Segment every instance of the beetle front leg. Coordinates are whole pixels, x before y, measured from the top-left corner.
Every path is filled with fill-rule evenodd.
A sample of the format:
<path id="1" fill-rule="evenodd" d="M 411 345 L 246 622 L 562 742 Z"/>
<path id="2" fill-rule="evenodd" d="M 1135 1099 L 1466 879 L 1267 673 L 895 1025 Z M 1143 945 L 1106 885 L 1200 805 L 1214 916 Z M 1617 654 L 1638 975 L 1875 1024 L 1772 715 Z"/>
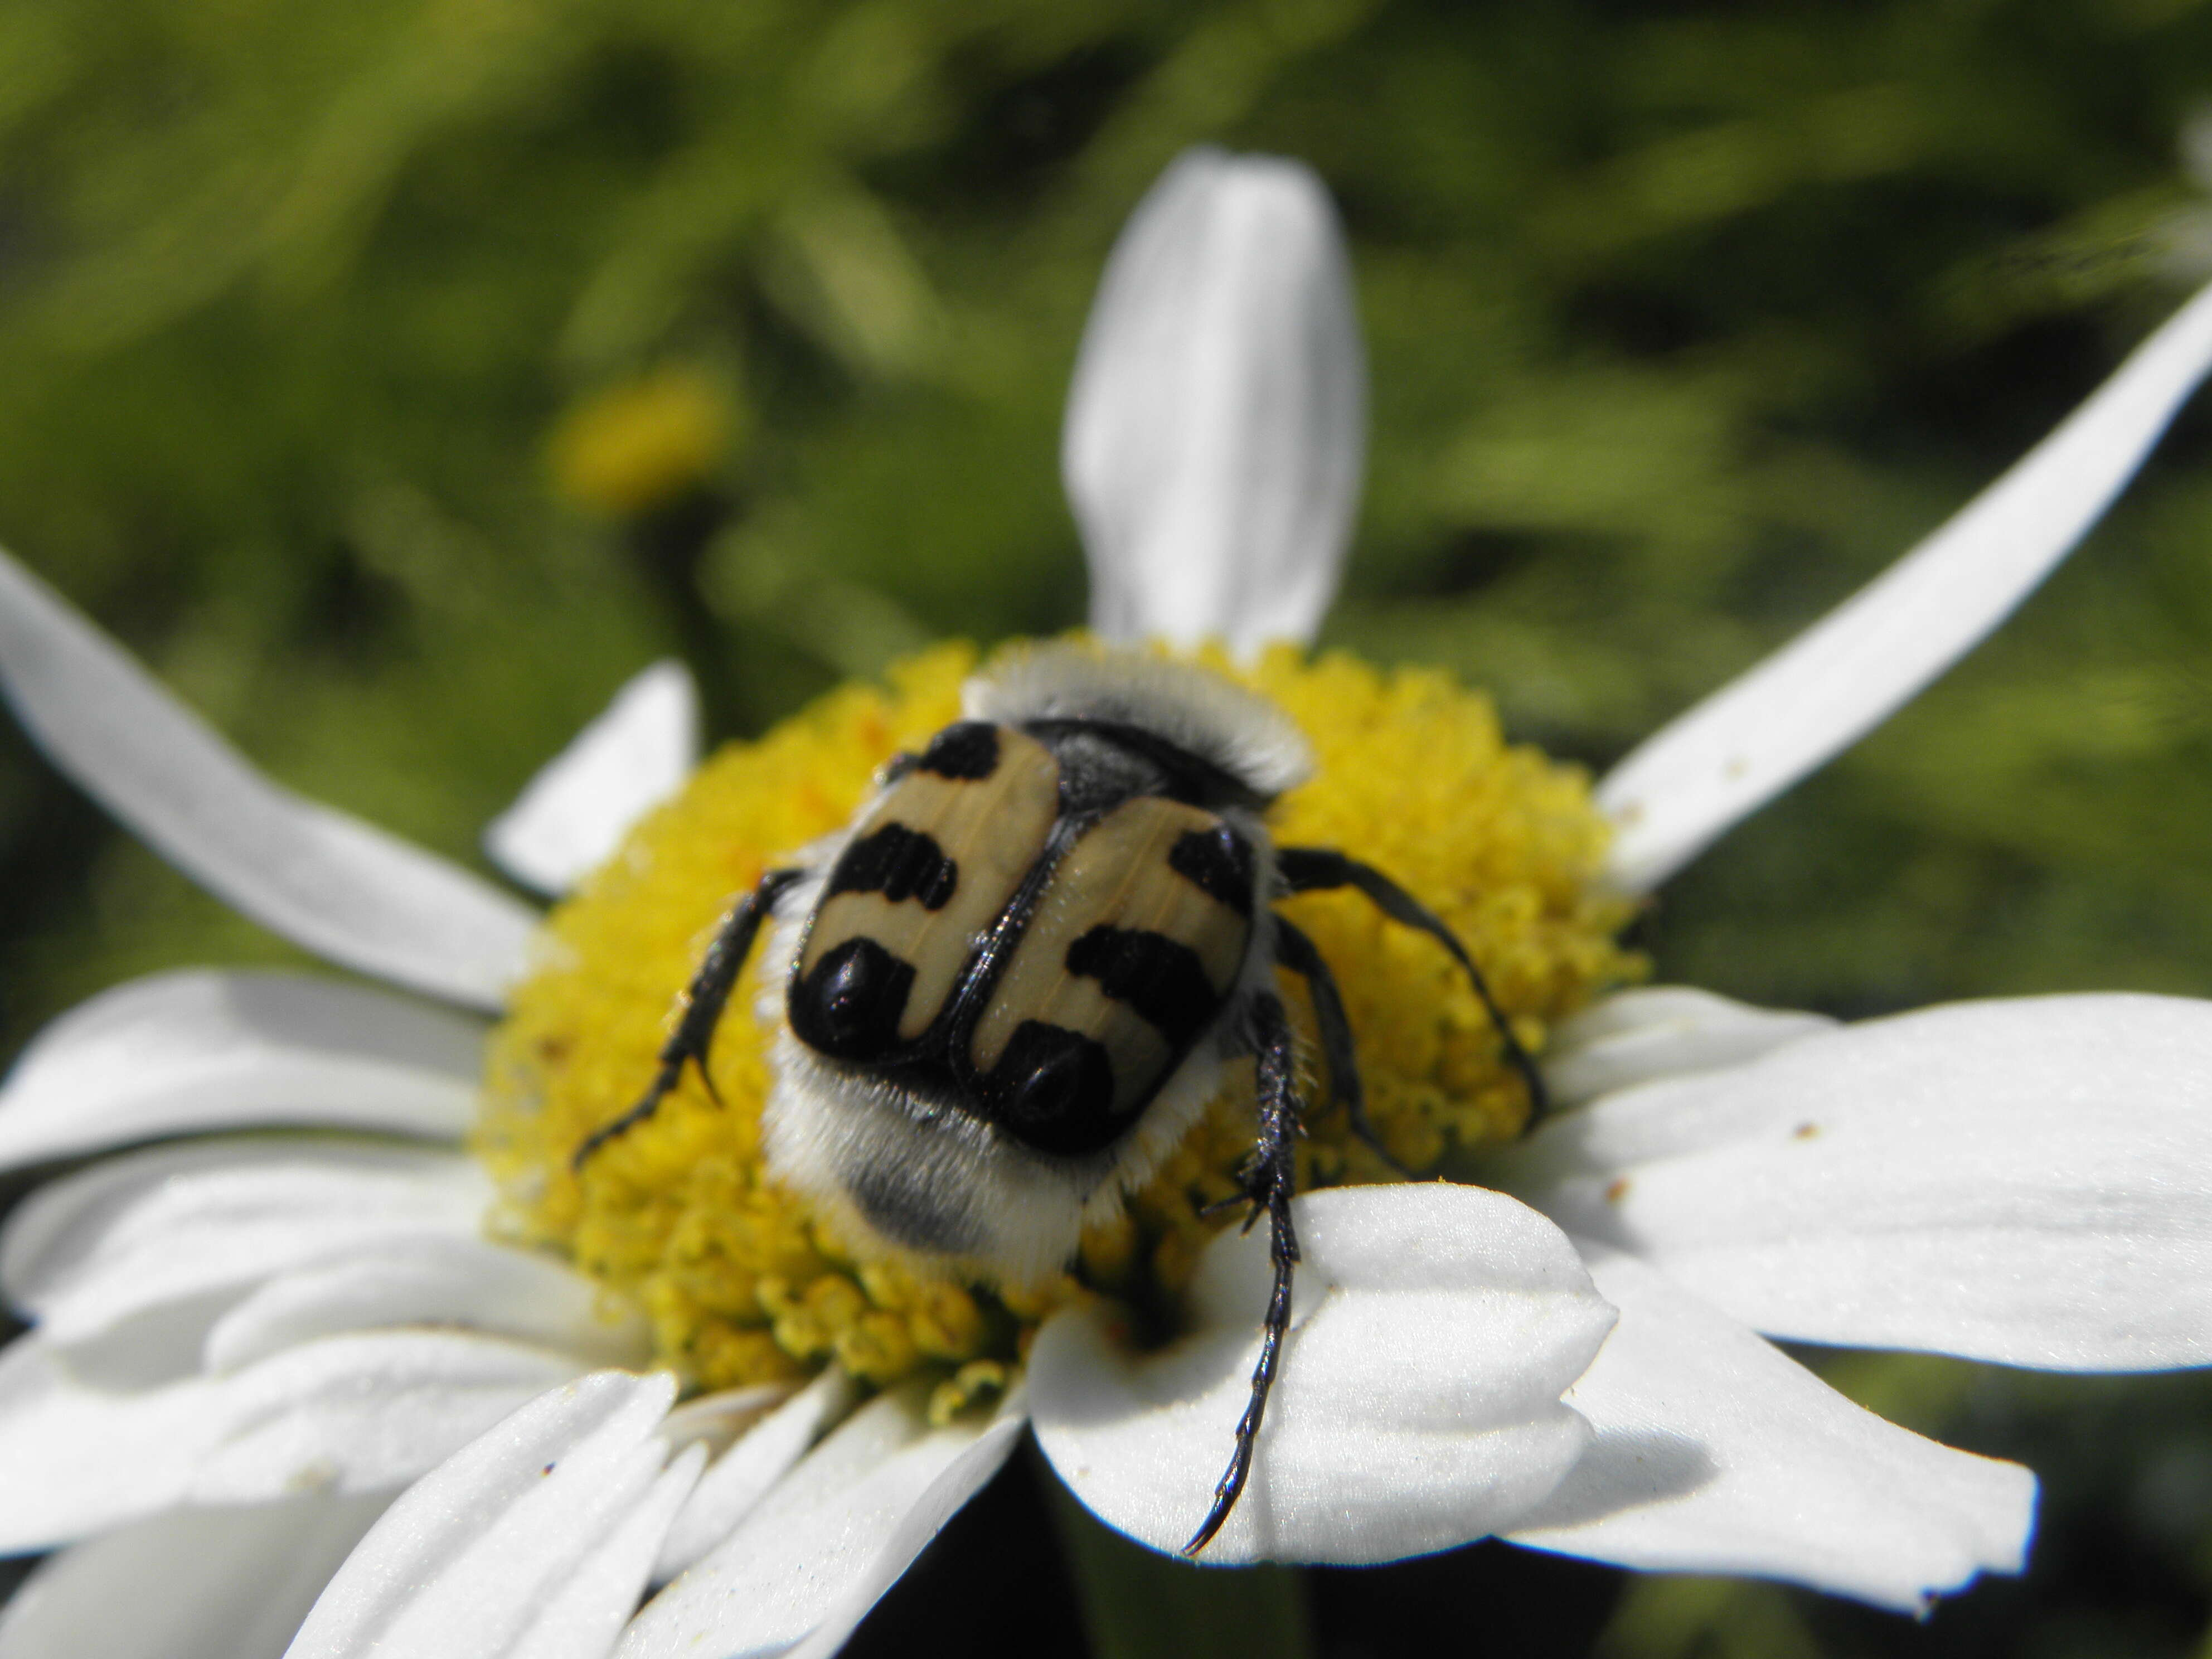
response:
<path id="1" fill-rule="evenodd" d="M 683 995 L 683 1016 L 659 1052 L 658 1073 L 636 1105 L 588 1135 L 572 1156 L 571 1169 L 578 1171 L 599 1147 L 651 1117 L 664 1097 L 678 1085 L 686 1064 L 696 1064 L 711 1094 L 714 1087 L 707 1066 L 714 1035 L 759 930 L 780 896 L 805 875 L 799 869 L 769 870 L 724 919 L 699 968 Z"/>

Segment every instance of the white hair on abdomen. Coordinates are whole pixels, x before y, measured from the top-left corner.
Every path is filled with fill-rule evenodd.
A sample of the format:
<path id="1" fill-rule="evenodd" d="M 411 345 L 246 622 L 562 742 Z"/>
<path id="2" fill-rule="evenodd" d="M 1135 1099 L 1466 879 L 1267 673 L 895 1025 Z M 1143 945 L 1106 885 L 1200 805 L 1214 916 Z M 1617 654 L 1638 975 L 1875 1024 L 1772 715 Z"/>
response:
<path id="1" fill-rule="evenodd" d="M 1313 770 L 1310 747 L 1296 723 L 1277 706 L 1211 670 L 1134 648 L 1084 642 L 1015 647 L 1002 653 L 967 682 L 963 690 L 963 713 L 969 718 L 1012 725 L 1039 719 L 1097 720 L 1141 727 L 1228 772 L 1263 797 L 1272 798 L 1304 781 Z"/>

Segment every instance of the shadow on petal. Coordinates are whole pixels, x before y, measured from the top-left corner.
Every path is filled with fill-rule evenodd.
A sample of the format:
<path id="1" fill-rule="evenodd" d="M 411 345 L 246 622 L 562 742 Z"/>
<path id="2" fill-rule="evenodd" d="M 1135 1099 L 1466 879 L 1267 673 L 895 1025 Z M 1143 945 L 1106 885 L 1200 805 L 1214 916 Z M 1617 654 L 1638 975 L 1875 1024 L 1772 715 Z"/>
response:
<path id="1" fill-rule="evenodd" d="M 1716 1480 L 1721 1469 L 1706 1448 L 1693 1439 L 1667 1431 L 1615 1429 L 1600 1431 L 1559 1487 L 1519 1524 L 1531 1528 L 1572 1527 L 1595 1522 L 1627 1508 L 1686 1497 Z"/>

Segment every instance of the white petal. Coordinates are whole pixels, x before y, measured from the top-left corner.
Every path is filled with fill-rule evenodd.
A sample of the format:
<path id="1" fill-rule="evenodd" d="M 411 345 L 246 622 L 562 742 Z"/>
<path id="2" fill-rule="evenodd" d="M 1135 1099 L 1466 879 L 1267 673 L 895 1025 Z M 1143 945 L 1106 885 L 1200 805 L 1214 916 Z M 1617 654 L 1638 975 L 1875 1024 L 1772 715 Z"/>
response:
<path id="1" fill-rule="evenodd" d="M 54 1555 L 40 1566 L 0 1613 L 0 1659 L 276 1659 L 330 1577 L 386 1505 L 386 1497 L 316 1494 L 262 1505 L 179 1510 L 126 1527 Z"/>
<path id="2" fill-rule="evenodd" d="M 611 1653 L 646 1589 L 649 1573 L 671 1521 L 686 1500 L 708 1456 L 704 1445 L 695 1445 L 678 1454 L 645 1495 L 564 1578 L 511 1650 L 520 1659 L 600 1659 Z M 425 1652 L 448 1653 L 459 1659 L 477 1650 L 426 1646 Z M 444 1630 L 433 1629 L 437 1640 L 445 1640 Z"/>
<path id="3" fill-rule="evenodd" d="M 226 1378 L 193 1377 L 150 1388 L 124 1388 L 84 1372 L 75 1357 L 32 1333 L 0 1354 L 0 1554 L 46 1547 L 189 1501 L 214 1504 L 265 1501 L 313 1490 L 377 1491 L 414 1479 L 523 1401 L 582 1368 L 579 1362 L 557 1353 L 457 1333 L 393 1332 L 335 1337 L 288 1351 Z"/>
<path id="4" fill-rule="evenodd" d="M 2191 301 L 2136 350 L 2105 385 L 2010 471 L 1886 573 L 1790 643 L 1668 725 L 1624 760 L 1601 785 L 1597 799 L 1618 827 L 1607 856 L 1611 880 L 1627 891 L 1648 890 L 1750 812 L 1878 724 L 1954 662 L 2008 614 L 2101 515 L 2212 364 L 2212 289 Z"/>
<path id="5" fill-rule="evenodd" d="M 0 1167 L 16 1166 L 169 1134 L 260 1124 L 294 1123 L 459 1139 L 472 1121 L 485 1028 L 477 1020 L 360 987 L 282 973 L 185 970 L 135 981 L 105 992 L 47 1025 L 23 1053 L 0 1090 Z"/>
<path id="6" fill-rule="evenodd" d="M 639 1310 L 611 1303 L 593 1282 L 558 1261 L 477 1238 L 434 1237 L 386 1238 L 370 1246 L 368 1253 L 272 1277 L 217 1319 L 205 1340 L 204 1363 L 210 1371 L 227 1371 L 315 1338 L 353 1330 L 407 1325 L 455 1325 L 561 1350 L 595 1364 L 643 1365 L 650 1357 L 649 1333 Z"/>
<path id="7" fill-rule="evenodd" d="M 1688 987 L 1652 987 L 1625 991 L 1608 997 L 1553 1029 L 1541 1066 L 1553 1106 L 1573 1106 L 1610 1091 L 1660 1079 L 1738 1064 L 1801 1036 L 1833 1027 L 1835 1021 L 1820 1014 L 1759 1008 Z"/>
<path id="8" fill-rule="evenodd" d="M 2106 994 L 1945 1006 L 1807 1037 L 1740 1068 L 1619 1093 L 1546 1127 L 1526 1155 L 1549 1179 L 1524 1189 L 1571 1230 L 1632 1251 L 1740 1320 L 1771 1334 L 1821 1342 L 1923 1348 L 2018 1364 L 2092 1370 L 2157 1368 L 2212 1361 L 2212 1002 Z"/>
<path id="9" fill-rule="evenodd" d="M 1004 1462 L 1024 1419 L 1018 1400 L 1010 1400 L 992 1419 L 931 1429 L 925 1419 L 923 1389 L 912 1385 L 878 1397 L 817 1446 L 720 1546 L 653 1599 L 634 1620 L 617 1650 L 620 1659 L 692 1659 L 704 1652 L 726 1659 L 779 1651 L 811 1637 L 832 1651 L 945 1522 Z"/>
<path id="10" fill-rule="evenodd" d="M 1295 1212 L 1304 1255 L 1290 1332 L 1245 1494 L 1200 1560 L 1221 1565 L 1266 1559 L 1370 1563 L 1450 1547 L 1510 1524 L 1545 1496 L 1580 1455 L 1589 1429 L 1559 1397 L 1587 1366 L 1613 1320 L 1563 1234 L 1522 1204 L 1480 1188 L 1434 1183 L 1321 1191 L 1298 1200 Z M 1160 1550 L 1179 1550 L 1204 1517 L 1247 1395 L 1270 1277 L 1264 1228 L 1210 1246 L 1194 1292 L 1196 1332 L 1162 1352 L 1133 1359 L 1093 1310 L 1060 1314 L 1041 1331 L 1030 1358 L 1031 1401 L 1037 1439 L 1064 1481 L 1107 1523 Z"/>
<path id="11" fill-rule="evenodd" d="M 198 1377 L 155 1389 L 126 1391 L 96 1387 L 80 1378 L 59 1352 L 34 1334 L 16 1339 L 0 1356 L 0 1554 L 16 1554 L 54 1546 L 172 1507 L 184 1500 L 198 1456 L 221 1435 L 210 1384 Z"/>
<path id="12" fill-rule="evenodd" d="M 843 1588 L 840 1599 L 805 1639 L 790 1649 L 785 1659 L 832 1659 L 878 1601 L 896 1583 L 927 1546 L 971 1497 L 990 1480 L 1010 1455 L 1027 1419 L 1016 1399 L 958 1454 L 942 1465 L 917 1494 L 902 1507 L 861 1571 Z"/>
<path id="13" fill-rule="evenodd" d="M 1984 1571 L 2017 1572 L 2022 1565 L 2033 1518 L 2035 1477 L 2019 1466 L 1959 1452 L 1900 1429 L 1859 1408 L 1754 1335 L 1634 1261 L 1589 1245 L 1584 1252 L 1599 1289 L 1620 1309 L 1620 1324 L 1568 1399 L 1596 1431 L 1590 1450 L 1537 1513 L 1509 1534 L 1515 1542 L 1633 1568 L 1780 1577 L 1911 1612 Z"/>
<path id="14" fill-rule="evenodd" d="M 349 1491 L 387 1489 L 416 1478 L 538 1390 L 580 1371 L 584 1363 L 575 1357 L 459 1333 L 377 1332 L 337 1336 L 290 1350 L 226 1379 L 219 1399 L 226 1419 L 224 1437 L 195 1470 L 190 1494 L 201 1503 L 264 1499 L 322 1483 Z"/>
<path id="15" fill-rule="evenodd" d="M 697 1443 L 707 1446 L 710 1455 L 719 1455 L 772 1412 L 789 1401 L 799 1389 L 791 1382 L 773 1382 L 741 1387 L 695 1397 L 672 1410 L 662 1430 L 662 1437 L 678 1448 Z"/>
<path id="16" fill-rule="evenodd" d="M 262 776 L 212 730 L 19 563 L 0 553 L 0 684 L 26 729 L 55 763 L 164 857 L 248 917 L 330 960 L 463 1004 L 495 1008 L 521 971 L 537 919 L 530 910 L 463 869 L 340 811 L 296 795 Z"/>
<path id="17" fill-rule="evenodd" d="M 373 1653 L 381 1659 L 491 1659 L 529 1654 L 534 1659 L 599 1659 L 636 1602 L 661 1534 L 696 1474 L 704 1451 L 691 1451 L 664 1473 L 666 1444 L 655 1436 L 676 1391 L 672 1376 L 600 1372 L 538 1397 L 454 1455 L 398 1498 L 318 1601 L 290 1651 L 294 1659 L 332 1659 Z"/>
<path id="18" fill-rule="evenodd" d="M 1108 638 L 1164 637 L 1185 645 L 1217 634 L 1242 651 L 1273 639 L 1310 640 L 1334 592 L 1356 511 L 1364 459 L 1365 368 L 1346 254 L 1334 210 L 1319 179 L 1298 162 L 1200 149 L 1185 152 L 1139 204 L 1111 255 L 1083 341 L 1063 431 L 1062 473 L 1091 564 L 1091 626 Z"/>
<path id="19" fill-rule="evenodd" d="M 653 1574 L 657 1583 L 672 1579 L 720 1543 L 814 1443 L 826 1428 L 850 1410 L 855 1389 L 841 1369 L 833 1366 L 737 1441 L 708 1470 L 667 1534 Z"/>
<path id="20" fill-rule="evenodd" d="M 541 891 L 558 895 L 612 854 L 629 830 L 646 812 L 672 795 L 698 763 L 699 711 L 696 688 L 686 667 L 673 660 L 662 660 L 642 672 L 623 686 L 605 710 L 534 777 L 512 806 L 485 830 L 485 849 L 507 872 Z"/>
<path id="21" fill-rule="evenodd" d="M 121 1155 L 39 1189 L 9 1217 L 0 1248 L 0 1279 L 15 1305 L 37 1316 L 45 1336 L 58 1342 L 80 1342 L 157 1304 L 257 1282 L 288 1267 L 305 1267 L 383 1244 L 433 1237 L 470 1240 L 477 1235 L 493 1194 L 481 1167 L 462 1154 L 386 1146 L 236 1137 Z"/>

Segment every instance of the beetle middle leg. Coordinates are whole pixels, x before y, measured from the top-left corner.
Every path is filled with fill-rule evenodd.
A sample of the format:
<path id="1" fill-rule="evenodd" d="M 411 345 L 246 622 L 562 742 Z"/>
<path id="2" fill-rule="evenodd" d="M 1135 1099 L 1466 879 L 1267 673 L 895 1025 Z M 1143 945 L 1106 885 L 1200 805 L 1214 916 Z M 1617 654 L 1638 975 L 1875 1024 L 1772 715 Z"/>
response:
<path id="1" fill-rule="evenodd" d="M 1255 994 L 1249 1009 L 1249 1037 L 1257 1059 L 1258 1142 L 1243 1175 L 1251 1209 L 1247 1230 L 1264 1213 L 1269 1220 L 1273 1288 L 1265 1317 L 1260 1357 L 1252 1375 L 1249 1398 L 1236 1431 L 1235 1452 L 1216 1487 L 1210 1512 L 1182 1552 L 1186 1557 L 1197 1555 L 1221 1528 L 1246 1486 L 1268 1397 L 1276 1376 L 1291 1314 L 1294 1272 L 1300 1255 L 1290 1207 L 1296 1178 L 1292 1147 L 1299 1129 L 1300 1106 L 1296 1086 L 1296 1061 L 1291 1030 L 1280 1001 L 1272 991 Z"/>
<path id="2" fill-rule="evenodd" d="M 1447 924 L 1379 870 L 1335 851 L 1320 848 L 1284 848 L 1277 849 L 1278 875 L 1285 895 L 1349 887 L 1361 893 L 1392 920 L 1425 933 L 1437 940 L 1462 968 L 1500 1036 L 1505 1058 L 1522 1079 L 1529 1095 L 1529 1127 L 1543 1118 L 1548 1105 L 1548 1095 L 1534 1060 L 1518 1039 L 1476 964 Z"/>
<path id="3" fill-rule="evenodd" d="M 1363 1080 L 1358 1068 L 1354 1041 L 1340 988 L 1327 962 L 1308 935 L 1279 915 L 1273 917 L 1277 963 L 1307 979 L 1320 1043 L 1325 1057 L 1334 1097 L 1345 1107 L 1352 1133 L 1395 1172 L 1409 1178 L 1413 1175 L 1385 1148 L 1367 1115 Z"/>
<path id="4" fill-rule="evenodd" d="M 677 1085 L 686 1064 L 696 1064 L 711 1095 L 714 1086 L 707 1066 L 714 1035 L 760 928 L 779 897 L 804 875 L 795 868 L 769 871 L 723 920 L 700 966 L 684 994 L 684 1013 L 659 1052 L 658 1073 L 635 1106 L 591 1133 L 572 1154 L 571 1169 L 578 1170 L 599 1147 L 653 1115 L 660 1102 Z"/>

